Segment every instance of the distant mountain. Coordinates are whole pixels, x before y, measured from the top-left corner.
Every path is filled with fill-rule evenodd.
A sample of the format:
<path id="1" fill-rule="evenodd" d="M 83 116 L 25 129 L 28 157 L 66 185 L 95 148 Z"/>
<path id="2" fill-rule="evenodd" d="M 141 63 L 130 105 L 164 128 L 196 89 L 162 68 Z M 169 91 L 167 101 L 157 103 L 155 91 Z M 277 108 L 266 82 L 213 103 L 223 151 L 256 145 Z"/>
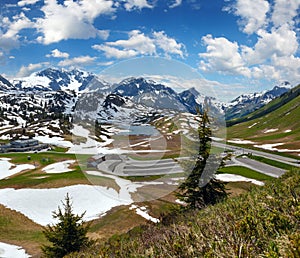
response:
<path id="1" fill-rule="evenodd" d="M 290 90 L 279 97 L 273 100 L 263 107 L 250 114 L 245 117 L 229 121 L 228 125 L 230 125 L 227 130 L 229 140 L 233 140 L 237 138 L 241 140 L 245 140 L 255 147 L 271 149 L 293 154 L 299 158 L 300 146 L 299 131 L 300 125 L 299 115 L 300 113 L 300 84 L 298 86 Z M 239 143 L 243 141 L 235 141 Z"/>
<path id="2" fill-rule="evenodd" d="M 279 108 L 280 108 L 284 105 L 293 100 L 300 95 L 300 86 L 298 85 L 298 86 L 293 88 L 289 90 L 285 93 L 269 102 L 269 103 L 265 105 L 259 109 L 243 117 L 230 120 L 227 123 L 229 126 L 240 123 L 253 120 L 257 118 L 259 118 L 272 112 Z"/>
<path id="3" fill-rule="evenodd" d="M 260 108 L 268 103 L 274 99 L 280 96 L 290 90 L 291 86 L 289 82 L 285 82 L 280 85 L 273 88 L 273 89 L 258 93 L 244 94 L 231 101 L 230 103 L 226 104 L 224 109 L 225 111 L 225 116 L 226 120 L 230 120 L 243 117 Z"/>
<path id="4" fill-rule="evenodd" d="M 54 99 L 49 102 L 58 105 L 56 108 L 52 107 L 50 111 L 71 115 L 77 107 L 77 111 L 81 109 L 79 113 L 83 116 L 90 116 L 94 118 L 98 115 L 103 119 L 123 118 L 127 115 L 131 121 L 138 117 L 143 120 L 138 113 L 146 114 L 148 109 L 149 112 L 165 113 L 171 110 L 196 114 L 197 107 L 201 110 L 206 106 L 215 117 L 219 116 L 222 120 L 226 114 L 226 120 L 230 120 L 242 117 L 263 106 L 275 98 L 286 92 L 291 85 L 286 82 L 280 86 L 276 86 L 271 90 L 260 93 L 248 94 L 242 95 L 228 104 L 223 103 L 210 96 L 206 96 L 200 93 L 194 88 L 187 89 L 179 93 L 164 84 L 140 77 L 132 77 L 125 79 L 118 83 L 114 84 L 110 84 L 100 79 L 97 75 L 77 69 L 68 70 L 52 68 L 50 68 L 34 73 L 27 77 L 15 79 L 10 82 L 4 78 L 0 76 L 0 91 L 4 92 L 11 91 L 16 91 L 10 96 L 5 96 L 7 104 L 3 104 L 3 109 L 8 112 L 11 109 L 17 110 L 18 106 L 10 106 L 9 98 L 14 98 L 12 104 L 18 95 L 19 100 L 23 107 L 31 105 L 25 93 L 34 94 L 40 98 L 40 102 L 49 103 L 46 98 Z M 119 114 L 123 111 L 124 115 Z M 145 118 L 145 121 L 151 118 Z M 80 99 L 80 103 L 76 102 Z"/>
<path id="5" fill-rule="evenodd" d="M 73 90 L 76 92 L 80 92 L 86 90 L 87 88 L 90 90 L 106 90 L 109 88 L 109 84 L 100 80 L 96 75 L 81 70 L 75 69 L 69 71 L 62 69 L 49 68 L 42 71 L 34 73 L 27 77 L 22 78 L 13 80 L 13 83 L 19 90 L 34 91 L 32 90 L 45 91 Z"/>
<path id="6" fill-rule="evenodd" d="M 105 99 L 99 109 L 97 115 L 98 121 L 105 122 L 109 121 L 112 122 L 118 121 L 122 123 L 126 124 L 126 122 L 131 123 L 142 121 L 141 118 L 148 120 L 147 119 L 148 115 L 156 110 L 160 110 L 158 108 L 154 108 L 150 106 L 145 105 L 134 102 L 130 97 L 125 97 L 119 94 L 113 93 L 107 95 Z"/>
<path id="7" fill-rule="evenodd" d="M 113 93 L 126 97 L 130 98 L 135 103 L 144 105 L 149 107 L 161 109 L 171 109 L 181 111 L 188 111 L 179 94 L 169 87 L 155 82 L 151 80 L 147 80 L 143 78 L 128 78 L 115 85 Z"/>
<path id="8" fill-rule="evenodd" d="M 191 88 L 181 92 L 179 95 L 182 101 L 187 108 L 191 113 L 196 114 L 196 109 L 199 108 L 200 112 L 204 108 L 208 108 L 208 110 L 214 114 L 223 115 L 224 103 L 220 101 L 219 101 L 215 98 L 210 96 L 206 96 L 200 93 L 194 88 L 193 87 Z"/>
<path id="9" fill-rule="evenodd" d="M 2 76 L 0 74 L 0 91 L 4 91 L 15 90 L 16 88 L 6 79 Z"/>

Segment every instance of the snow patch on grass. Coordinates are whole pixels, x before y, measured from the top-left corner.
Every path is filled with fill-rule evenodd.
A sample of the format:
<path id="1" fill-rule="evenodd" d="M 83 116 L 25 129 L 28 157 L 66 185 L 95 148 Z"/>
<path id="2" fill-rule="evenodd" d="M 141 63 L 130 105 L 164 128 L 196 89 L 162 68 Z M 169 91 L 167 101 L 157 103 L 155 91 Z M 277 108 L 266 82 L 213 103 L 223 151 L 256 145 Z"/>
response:
<path id="1" fill-rule="evenodd" d="M 14 189 L 12 188 L 0 189 L 0 203 L 6 207 L 20 212 L 35 222 L 44 226 L 51 223 L 57 223 L 57 220 L 52 217 L 52 212 L 57 210 L 58 206 L 62 206 L 61 200 L 63 202 L 68 192 L 73 204 L 73 209 L 75 214 L 81 214 L 86 211 L 83 219 L 87 221 L 99 218 L 107 211 L 114 207 L 122 205 L 128 205 L 132 202 L 118 199 L 118 193 L 113 189 L 99 186 L 85 185 L 74 185 L 60 188 L 46 189 Z"/>
<path id="2" fill-rule="evenodd" d="M 233 140 L 229 140 L 227 141 L 231 143 L 242 144 L 254 144 L 255 142 L 249 140 L 235 139 L 231 139 Z"/>
<path id="3" fill-rule="evenodd" d="M 154 223 L 159 223 L 160 221 L 159 219 L 155 218 L 148 214 L 147 208 L 143 206 L 141 207 L 135 206 L 137 205 L 133 205 L 128 209 L 132 210 L 135 209 L 136 213 L 137 214 L 141 216 L 147 220 L 152 221 Z"/>
<path id="4" fill-rule="evenodd" d="M 0 257 L 3 258 L 24 258 L 31 257 L 30 255 L 26 254 L 25 250 L 21 247 L 4 243 L 0 242 Z"/>
<path id="5" fill-rule="evenodd" d="M 74 145 L 69 141 L 64 140 L 64 138 L 55 136 L 56 137 L 49 137 L 49 135 L 44 136 L 39 135 L 34 137 L 34 139 L 38 140 L 40 142 L 49 144 L 63 147 L 68 148 L 72 147 Z"/>
<path id="6" fill-rule="evenodd" d="M 268 144 L 258 145 L 254 145 L 254 147 L 260 148 L 273 151 L 282 152 L 300 152 L 300 149 L 279 149 L 274 147 L 280 146 L 285 144 L 283 143 L 275 143 L 273 144 Z"/>
<path id="7" fill-rule="evenodd" d="M 262 186 L 264 183 L 260 181 L 253 179 L 245 177 L 239 175 L 229 174 L 223 173 L 225 174 L 219 174 L 215 175 L 218 180 L 226 182 L 250 182 L 254 184 Z"/>
<path id="8" fill-rule="evenodd" d="M 72 171 L 72 169 L 69 169 L 69 166 L 75 162 L 75 160 L 68 160 L 64 161 L 51 164 L 43 168 L 42 171 L 46 172 L 47 173 L 62 173 Z"/>
<path id="9" fill-rule="evenodd" d="M 255 123 L 247 127 L 249 128 L 249 129 L 258 124 L 256 121 Z"/>
<path id="10" fill-rule="evenodd" d="M 11 159 L 5 158 L 0 158 L 0 179 L 3 179 L 7 177 L 11 176 L 20 172 L 24 170 L 30 169 L 34 169 L 35 167 L 34 165 L 30 164 L 22 164 L 16 165 L 8 161 Z"/>
<path id="11" fill-rule="evenodd" d="M 278 131 L 278 128 L 271 128 L 273 129 L 268 129 L 263 132 L 265 133 L 269 133 Z"/>

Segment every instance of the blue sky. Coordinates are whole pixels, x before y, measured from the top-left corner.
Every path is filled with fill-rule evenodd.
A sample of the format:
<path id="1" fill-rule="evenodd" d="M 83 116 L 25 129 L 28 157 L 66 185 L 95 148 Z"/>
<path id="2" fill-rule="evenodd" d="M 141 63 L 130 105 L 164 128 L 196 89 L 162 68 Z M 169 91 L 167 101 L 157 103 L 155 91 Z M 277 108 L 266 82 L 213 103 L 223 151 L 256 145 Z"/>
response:
<path id="1" fill-rule="evenodd" d="M 0 73 L 9 78 L 27 76 L 31 73 L 51 66 L 65 68 L 78 67 L 98 74 L 109 66 L 128 59 L 142 57 L 162 57 L 182 62 L 193 68 L 205 78 L 206 83 L 221 90 L 229 99 L 241 93 L 259 91 L 270 88 L 283 81 L 288 81 L 294 85 L 300 83 L 299 26 L 300 16 L 299 12 L 300 0 L 147 0 L 24 0 L 20 1 L 10 0 L 0 0 Z"/>

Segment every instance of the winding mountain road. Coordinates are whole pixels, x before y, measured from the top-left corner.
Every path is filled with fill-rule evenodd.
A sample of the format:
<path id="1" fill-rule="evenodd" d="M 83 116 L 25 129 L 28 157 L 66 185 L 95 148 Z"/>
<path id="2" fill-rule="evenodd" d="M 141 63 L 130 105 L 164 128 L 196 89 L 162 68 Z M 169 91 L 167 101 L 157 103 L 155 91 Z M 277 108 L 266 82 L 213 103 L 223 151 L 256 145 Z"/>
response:
<path id="1" fill-rule="evenodd" d="M 297 167 L 300 167 L 300 159 L 293 158 L 281 156 L 276 154 L 269 153 L 261 151 L 250 149 L 242 147 L 239 147 L 231 145 L 218 142 L 213 142 L 213 145 L 217 147 L 223 148 L 225 149 L 234 151 L 237 155 L 240 155 L 250 153 L 253 155 L 264 157 L 269 159 L 277 161 L 290 165 Z"/>
<path id="2" fill-rule="evenodd" d="M 246 167 L 261 173 L 272 177 L 279 177 L 286 172 L 286 170 L 275 167 L 258 161 L 245 157 L 241 157 L 237 158 L 235 156 L 232 160 L 233 164 L 228 166 L 236 166 L 234 165 L 242 166 Z"/>

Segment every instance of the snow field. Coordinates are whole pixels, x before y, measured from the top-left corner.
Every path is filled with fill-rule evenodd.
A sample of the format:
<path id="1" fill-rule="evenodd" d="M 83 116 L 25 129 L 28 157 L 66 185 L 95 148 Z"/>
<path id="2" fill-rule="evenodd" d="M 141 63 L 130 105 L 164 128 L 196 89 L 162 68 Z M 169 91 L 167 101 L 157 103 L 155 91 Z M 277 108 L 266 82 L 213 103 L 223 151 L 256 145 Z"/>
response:
<path id="1" fill-rule="evenodd" d="M 0 158 L 0 180 L 8 177 L 18 173 L 24 170 L 30 169 L 34 169 L 35 167 L 36 166 L 29 164 L 25 164 L 15 165 L 12 163 L 8 161 L 11 159 L 7 158 Z"/>
<path id="2" fill-rule="evenodd" d="M 0 257 L 3 258 L 27 258 L 32 257 L 27 254 L 26 254 L 25 250 L 18 246 L 8 244 L 0 242 Z"/>

